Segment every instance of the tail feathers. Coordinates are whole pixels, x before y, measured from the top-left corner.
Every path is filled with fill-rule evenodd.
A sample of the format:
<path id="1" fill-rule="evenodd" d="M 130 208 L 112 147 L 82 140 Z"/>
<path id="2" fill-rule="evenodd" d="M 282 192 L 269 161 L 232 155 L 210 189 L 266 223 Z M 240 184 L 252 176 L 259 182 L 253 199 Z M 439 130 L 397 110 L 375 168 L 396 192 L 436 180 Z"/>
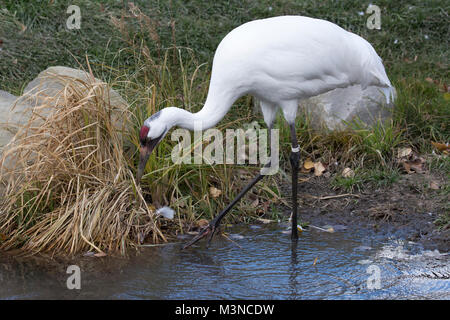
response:
<path id="1" fill-rule="evenodd" d="M 394 102 L 394 101 L 396 97 L 396 91 L 394 87 L 392 86 L 388 86 L 390 87 L 384 87 L 380 88 L 384 95 L 385 95 L 386 99 L 386 103 L 388 104 Z"/>

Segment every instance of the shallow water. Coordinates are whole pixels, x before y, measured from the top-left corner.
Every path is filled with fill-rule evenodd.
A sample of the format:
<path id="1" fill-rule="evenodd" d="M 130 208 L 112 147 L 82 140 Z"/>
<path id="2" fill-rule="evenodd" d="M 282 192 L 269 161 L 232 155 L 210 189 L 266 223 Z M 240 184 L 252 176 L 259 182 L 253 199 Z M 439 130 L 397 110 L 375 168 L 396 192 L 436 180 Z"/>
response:
<path id="1" fill-rule="evenodd" d="M 53 261 L 26 258 L 16 259 L 0 257 L 0 299 L 232 299 L 450 299 L 450 258 L 448 254 L 424 250 L 420 245 L 395 239 L 385 234 L 378 234 L 365 230 L 354 230 L 344 229 L 331 234 L 310 229 L 302 234 L 296 246 L 285 233 L 286 225 L 271 225 L 229 228 L 225 230 L 231 240 L 217 236 L 209 249 L 203 243 L 188 250 L 181 250 L 181 243 L 145 248 L 141 254 L 130 259 L 81 257 L 70 262 L 81 267 L 81 290 L 67 290 L 66 282 L 70 274 L 65 273 L 69 263 L 57 263 Z"/>

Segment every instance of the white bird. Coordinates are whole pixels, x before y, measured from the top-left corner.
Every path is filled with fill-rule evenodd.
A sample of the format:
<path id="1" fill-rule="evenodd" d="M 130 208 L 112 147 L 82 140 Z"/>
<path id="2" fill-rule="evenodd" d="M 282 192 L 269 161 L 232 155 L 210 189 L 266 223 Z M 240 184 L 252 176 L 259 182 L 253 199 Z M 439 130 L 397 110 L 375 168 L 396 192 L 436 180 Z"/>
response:
<path id="1" fill-rule="evenodd" d="M 194 123 L 200 124 L 202 129 L 211 128 L 221 121 L 238 97 L 249 94 L 259 98 L 264 120 L 270 130 L 273 125 L 279 107 L 291 129 L 292 150 L 290 160 L 292 167 L 292 200 L 293 204 L 292 225 L 292 239 L 297 239 L 297 180 L 300 152 L 296 137 L 295 120 L 299 103 L 301 100 L 327 92 L 336 88 L 343 88 L 358 84 L 364 89 L 368 86 L 378 86 L 383 90 L 388 103 L 394 96 L 394 90 L 387 76 L 381 59 L 370 44 L 364 39 L 328 21 L 300 16 L 282 16 L 248 22 L 232 30 L 220 43 L 214 55 L 210 85 L 206 101 L 200 112 L 194 113 L 175 107 L 165 108 L 145 120 L 140 132 L 141 154 L 136 180 L 140 181 L 149 155 L 170 129 L 174 126 L 194 130 Z M 211 239 L 222 218 L 241 197 L 262 178 L 260 174 L 238 195 L 236 199 L 215 218 L 189 245 L 209 233 Z"/>

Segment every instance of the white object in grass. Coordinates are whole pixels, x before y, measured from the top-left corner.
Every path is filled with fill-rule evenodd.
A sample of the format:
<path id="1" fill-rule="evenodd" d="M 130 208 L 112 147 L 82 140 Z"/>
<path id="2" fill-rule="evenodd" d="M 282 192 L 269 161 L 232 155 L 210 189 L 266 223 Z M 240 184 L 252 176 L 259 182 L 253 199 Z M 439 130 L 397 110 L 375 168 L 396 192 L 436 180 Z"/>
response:
<path id="1" fill-rule="evenodd" d="M 165 218 L 169 219 L 173 219 L 174 217 L 174 210 L 169 207 L 165 206 L 164 207 L 157 209 L 156 214 L 163 216 Z"/>

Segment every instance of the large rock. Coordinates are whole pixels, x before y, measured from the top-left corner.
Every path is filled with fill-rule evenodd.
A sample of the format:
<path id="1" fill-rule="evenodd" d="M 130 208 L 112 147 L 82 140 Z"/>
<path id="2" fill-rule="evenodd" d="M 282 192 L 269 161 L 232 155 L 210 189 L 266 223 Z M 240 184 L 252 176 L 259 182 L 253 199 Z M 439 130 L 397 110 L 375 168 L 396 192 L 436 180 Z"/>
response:
<path id="1" fill-rule="evenodd" d="M 6 179 L 6 176 L 3 176 L 4 173 L 2 169 L 8 167 L 15 162 L 11 156 L 3 158 L 3 151 L 5 147 L 12 139 L 18 131 L 19 125 L 17 122 L 23 122 L 27 116 L 25 111 L 33 109 L 30 106 L 24 103 L 17 97 L 5 91 L 0 91 L 0 174 L 1 180 Z M 0 181 L 0 198 L 4 190 L 4 181 Z"/>
<path id="2" fill-rule="evenodd" d="M 92 77 L 87 72 L 67 67 L 58 66 L 48 68 L 41 73 L 25 87 L 24 93 L 21 97 L 17 97 L 5 91 L 0 91 L 0 160 L 5 145 L 10 142 L 17 132 L 20 127 L 28 123 L 33 113 L 37 113 L 42 117 L 34 117 L 33 125 L 36 126 L 58 106 L 63 100 L 65 88 L 68 83 L 76 87 L 87 95 L 93 85 L 98 88 L 97 94 L 102 93 L 104 101 L 109 101 L 112 108 L 111 114 L 114 127 L 118 130 L 122 130 L 124 125 L 127 114 L 128 105 L 124 99 L 104 82 L 96 78 Z M 0 164 L 0 166 L 8 167 L 8 163 L 12 163 L 11 159 Z"/>
<path id="3" fill-rule="evenodd" d="M 10 142 L 13 136 L 17 133 L 19 126 L 27 121 L 31 115 L 32 107 L 23 101 L 23 99 L 17 97 L 5 91 L 0 91 L 0 156 L 5 145 Z"/>
<path id="4" fill-rule="evenodd" d="M 109 88 L 106 83 L 101 80 L 94 78 L 88 73 L 84 71 L 62 66 L 53 66 L 55 67 L 50 67 L 43 71 L 25 87 L 24 94 L 30 102 L 31 105 L 39 105 L 49 101 L 57 101 L 57 98 L 64 94 L 64 89 L 68 81 L 82 89 L 86 88 L 85 84 L 103 84 L 105 87 L 103 100 L 110 102 L 112 108 L 122 111 L 128 108 L 127 102 L 115 91 Z"/>
<path id="5" fill-rule="evenodd" d="M 346 88 L 339 88 L 317 96 L 301 101 L 299 105 L 299 116 L 304 116 L 303 110 L 305 111 L 313 128 L 320 131 L 328 131 L 326 130 L 338 131 L 346 129 L 353 120 L 358 120 L 361 124 L 369 126 L 373 125 L 379 120 L 384 121 L 391 118 L 393 104 L 386 105 L 386 97 L 380 87 L 370 86 L 364 90 L 358 85 Z M 256 99 L 255 108 L 259 110 L 259 103 Z"/>
<path id="6" fill-rule="evenodd" d="M 14 103 L 16 101 L 17 97 L 5 91 L 0 91 L 0 155 L 2 151 L 4 146 L 10 141 L 14 134 L 8 127 L 8 122 L 10 115 L 10 108 Z"/>
<path id="7" fill-rule="evenodd" d="M 374 124 L 379 120 L 384 121 L 391 118 L 393 104 L 386 105 L 386 97 L 379 87 L 373 86 L 369 87 L 364 90 L 358 85 L 345 88 L 339 88 L 317 96 L 305 100 L 300 103 L 301 107 L 309 114 L 311 126 L 318 130 L 326 129 L 331 130 L 342 130 L 347 128 L 347 124 L 354 120 L 358 121 L 364 125 L 370 126 Z"/>

